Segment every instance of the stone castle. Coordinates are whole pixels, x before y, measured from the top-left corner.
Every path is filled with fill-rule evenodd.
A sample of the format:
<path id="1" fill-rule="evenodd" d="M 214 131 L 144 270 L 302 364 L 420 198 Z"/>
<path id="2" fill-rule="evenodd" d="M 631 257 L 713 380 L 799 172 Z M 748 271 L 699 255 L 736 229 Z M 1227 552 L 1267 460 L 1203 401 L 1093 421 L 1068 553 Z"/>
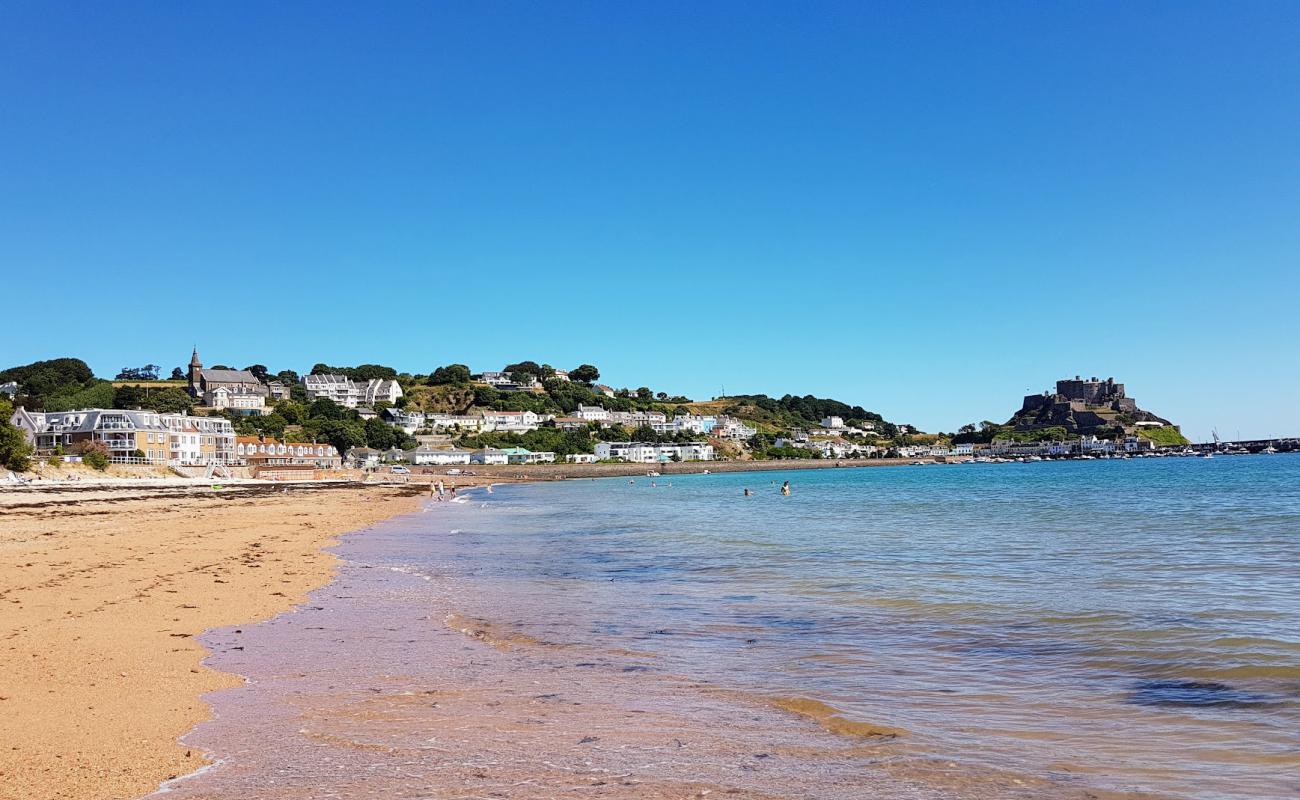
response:
<path id="1" fill-rule="evenodd" d="M 1076 375 L 1074 379 L 1058 380 L 1054 390 L 1024 397 L 1021 410 L 1011 419 L 1017 430 L 1032 430 L 1058 426 L 1072 433 L 1086 434 L 1119 429 L 1130 433 L 1138 422 L 1173 424 L 1139 408 L 1135 400 L 1126 396 L 1124 384 L 1115 382 L 1113 378 L 1103 380 L 1093 377 L 1086 380 Z"/>

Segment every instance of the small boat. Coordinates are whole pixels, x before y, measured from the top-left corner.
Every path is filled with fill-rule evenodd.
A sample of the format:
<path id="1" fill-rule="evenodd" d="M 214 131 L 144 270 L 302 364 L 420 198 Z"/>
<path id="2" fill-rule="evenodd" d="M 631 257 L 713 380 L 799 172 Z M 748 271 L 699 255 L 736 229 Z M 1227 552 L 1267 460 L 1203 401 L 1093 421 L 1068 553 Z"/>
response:
<path id="1" fill-rule="evenodd" d="M 1205 459 L 1213 459 L 1213 454 L 1209 452 L 1204 452 L 1200 457 L 1200 458 Z"/>
<path id="2" fill-rule="evenodd" d="M 1275 454 L 1279 451 L 1271 445 L 1269 445 L 1262 450 L 1261 453 L 1266 454 Z"/>
<path id="3" fill-rule="evenodd" d="M 660 476 L 659 472 L 651 470 L 652 471 L 647 471 L 646 476 L 651 478 Z"/>

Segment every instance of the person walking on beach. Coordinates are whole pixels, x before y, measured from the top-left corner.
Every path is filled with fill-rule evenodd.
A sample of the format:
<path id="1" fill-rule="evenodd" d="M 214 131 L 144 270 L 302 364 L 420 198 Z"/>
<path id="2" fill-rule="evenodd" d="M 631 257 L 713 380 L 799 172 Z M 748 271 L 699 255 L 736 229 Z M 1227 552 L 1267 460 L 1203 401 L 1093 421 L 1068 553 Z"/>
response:
<path id="1" fill-rule="evenodd" d="M 783 482 L 782 486 L 780 491 L 783 496 L 790 496 L 791 492 L 789 481 L 788 480 Z"/>

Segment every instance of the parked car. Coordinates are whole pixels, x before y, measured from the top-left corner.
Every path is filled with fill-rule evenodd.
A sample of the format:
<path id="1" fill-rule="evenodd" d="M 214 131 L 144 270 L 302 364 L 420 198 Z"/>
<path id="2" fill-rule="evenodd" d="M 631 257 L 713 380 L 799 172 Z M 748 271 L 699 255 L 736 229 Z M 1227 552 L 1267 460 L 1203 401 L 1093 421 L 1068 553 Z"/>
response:
<path id="1" fill-rule="evenodd" d="M 410 469 L 404 466 L 396 465 L 391 467 L 392 474 L 397 474 L 410 475 Z"/>

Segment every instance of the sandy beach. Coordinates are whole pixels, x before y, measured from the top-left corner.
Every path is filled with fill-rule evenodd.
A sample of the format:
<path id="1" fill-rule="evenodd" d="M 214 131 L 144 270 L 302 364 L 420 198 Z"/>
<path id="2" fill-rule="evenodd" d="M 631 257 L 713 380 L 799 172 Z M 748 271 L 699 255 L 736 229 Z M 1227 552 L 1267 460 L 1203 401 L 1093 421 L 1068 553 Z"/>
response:
<path id="1" fill-rule="evenodd" d="M 152 792 L 162 780 L 200 768 L 203 755 L 179 746 L 177 738 L 209 713 L 201 694 L 238 683 L 240 678 L 201 667 L 205 651 L 193 638 L 210 627 L 259 621 L 289 608 L 332 576 L 336 558 L 320 549 L 335 536 L 417 508 L 419 486 L 295 485 L 291 486 L 232 486 L 218 491 L 209 486 L 74 486 L 0 493 L 0 782 L 2 800 L 49 798 L 133 798 Z"/>

